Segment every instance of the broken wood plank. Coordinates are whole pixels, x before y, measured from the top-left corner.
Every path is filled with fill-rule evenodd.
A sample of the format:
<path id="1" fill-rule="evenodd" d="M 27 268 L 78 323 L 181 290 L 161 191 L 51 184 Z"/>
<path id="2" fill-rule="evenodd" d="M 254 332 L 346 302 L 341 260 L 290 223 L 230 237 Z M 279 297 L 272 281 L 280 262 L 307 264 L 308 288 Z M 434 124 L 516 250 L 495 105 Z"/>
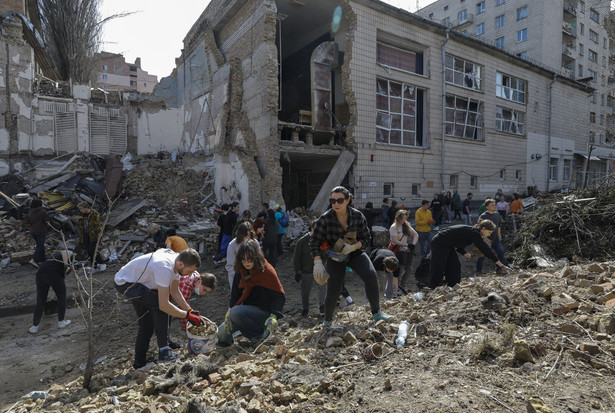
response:
<path id="1" fill-rule="evenodd" d="M 319 192 L 316 198 L 313 202 L 310 208 L 313 212 L 320 213 L 324 212 L 326 210 L 331 191 L 335 186 L 340 185 L 354 161 L 356 157 L 355 153 L 345 149 L 340 155 Z"/>
<path id="2" fill-rule="evenodd" d="M 19 208 L 19 204 L 17 203 L 11 198 L 5 194 L 1 191 L 0 190 L 0 195 L 8 201 L 13 207 L 18 208 Z"/>
<path id="3" fill-rule="evenodd" d="M 121 256 L 126 249 L 131 243 L 133 241 L 129 240 L 123 245 L 123 246 L 118 253 L 118 256 Z"/>
<path id="4" fill-rule="evenodd" d="M 107 224 L 114 227 L 129 217 L 138 210 L 143 207 L 147 205 L 147 201 L 143 199 L 133 199 L 123 203 L 116 208 L 112 210 Z"/>
<path id="5" fill-rule="evenodd" d="M 61 176 L 39 185 L 29 190 L 28 189 L 28 193 L 33 194 L 37 194 L 40 192 L 46 191 L 75 176 L 71 173 L 68 173 Z"/>

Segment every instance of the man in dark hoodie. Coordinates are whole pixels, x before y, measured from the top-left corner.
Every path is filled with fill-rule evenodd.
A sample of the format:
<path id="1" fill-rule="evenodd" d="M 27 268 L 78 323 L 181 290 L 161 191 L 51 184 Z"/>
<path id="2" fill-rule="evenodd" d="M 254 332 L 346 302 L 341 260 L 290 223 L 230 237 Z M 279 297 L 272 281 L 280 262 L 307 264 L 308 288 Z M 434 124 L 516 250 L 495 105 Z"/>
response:
<path id="1" fill-rule="evenodd" d="M 30 232 L 36 243 L 35 251 L 33 257 L 29 263 L 36 267 L 45 260 L 45 245 L 47 230 L 47 224 L 49 220 L 47 212 L 43 207 L 41 199 L 33 199 L 30 205 L 30 210 L 26 220 L 26 224 L 30 225 Z"/>

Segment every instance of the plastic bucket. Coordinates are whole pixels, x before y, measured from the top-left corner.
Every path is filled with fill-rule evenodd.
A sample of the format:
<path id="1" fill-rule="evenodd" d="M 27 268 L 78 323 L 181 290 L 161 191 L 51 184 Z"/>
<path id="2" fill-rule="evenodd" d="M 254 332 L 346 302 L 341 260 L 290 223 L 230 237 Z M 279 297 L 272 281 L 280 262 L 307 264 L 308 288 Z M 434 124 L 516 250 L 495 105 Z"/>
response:
<path id="1" fill-rule="evenodd" d="M 210 320 L 205 319 L 204 326 L 214 333 L 211 334 L 203 335 L 193 333 L 194 329 L 197 328 L 189 323 L 186 332 L 188 339 L 188 349 L 190 354 L 195 354 L 210 355 L 215 349 L 217 333 L 217 325 Z"/>

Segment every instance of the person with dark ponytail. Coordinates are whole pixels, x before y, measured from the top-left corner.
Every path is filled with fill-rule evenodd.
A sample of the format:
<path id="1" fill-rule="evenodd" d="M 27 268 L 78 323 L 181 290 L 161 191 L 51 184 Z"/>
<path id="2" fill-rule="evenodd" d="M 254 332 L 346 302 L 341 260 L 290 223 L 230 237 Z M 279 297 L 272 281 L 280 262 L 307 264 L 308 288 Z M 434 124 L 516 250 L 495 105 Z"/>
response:
<path id="1" fill-rule="evenodd" d="M 457 253 L 461 254 L 470 259 L 472 255 L 464 250 L 468 245 L 474 244 L 484 256 L 496 263 L 499 267 L 504 267 L 490 247 L 484 240 L 490 236 L 495 229 L 493 222 L 488 220 L 484 220 L 474 226 L 462 225 L 454 225 L 440 230 L 432 240 L 431 249 L 432 257 L 429 278 L 429 287 L 433 289 L 442 284 L 443 278 L 446 278 L 446 284 L 451 287 L 455 285 L 461 281 L 461 266 Z"/>

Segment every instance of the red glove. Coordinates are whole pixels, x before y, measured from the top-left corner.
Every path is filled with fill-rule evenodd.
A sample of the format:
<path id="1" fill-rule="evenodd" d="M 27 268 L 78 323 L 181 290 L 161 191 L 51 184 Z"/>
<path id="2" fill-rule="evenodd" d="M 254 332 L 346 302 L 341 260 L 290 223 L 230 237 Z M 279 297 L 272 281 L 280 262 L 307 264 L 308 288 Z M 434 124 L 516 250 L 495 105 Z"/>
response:
<path id="1" fill-rule="evenodd" d="M 190 309 L 189 308 L 188 312 L 194 314 L 196 314 L 199 318 L 200 316 L 200 312 L 198 310 Z"/>
<path id="2" fill-rule="evenodd" d="M 196 326 L 199 326 L 203 324 L 203 320 L 199 316 L 198 312 L 190 311 L 188 311 L 186 316 L 185 319 Z"/>

